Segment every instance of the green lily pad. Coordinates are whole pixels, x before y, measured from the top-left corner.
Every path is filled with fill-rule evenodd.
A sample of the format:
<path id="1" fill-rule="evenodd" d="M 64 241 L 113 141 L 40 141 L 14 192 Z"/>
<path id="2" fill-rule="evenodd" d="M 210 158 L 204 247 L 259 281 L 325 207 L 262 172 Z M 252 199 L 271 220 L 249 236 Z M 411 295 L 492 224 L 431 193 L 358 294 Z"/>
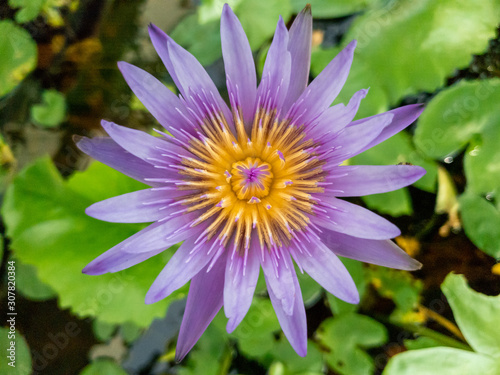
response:
<path id="1" fill-rule="evenodd" d="M 219 329 L 215 324 L 211 324 L 195 345 L 183 365 L 178 371 L 179 375 L 192 375 L 203 374 L 210 375 L 227 374 L 231 362 L 231 354 L 229 349 L 227 332 Z"/>
<path id="2" fill-rule="evenodd" d="M 470 192 L 467 192 L 459 197 L 459 203 L 462 221 L 463 226 L 466 234 L 477 247 L 493 257 L 500 259 L 500 210 L 481 196 L 476 195 Z"/>
<path id="3" fill-rule="evenodd" d="M 37 59 L 37 51 L 36 44 L 27 31 L 10 20 L 2 20 L 0 23 L 0 35 L 3 35 L 0 39 L 0 97 L 4 96 L 12 90 L 36 67 Z"/>
<path id="4" fill-rule="evenodd" d="M 370 195 L 361 197 L 361 198 L 370 209 L 375 210 L 382 214 L 387 214 L 396 217 L 404 215 L 410 215 L 413 213 L 413 209 L 410 195 L 408 189 L 404 188 L 395 191 L 384 193 Z"/>
<path id="5" fill-rule="evenodd" d="M 489 357 L 468 351 L 453 348 L 443 347 L 407 351 L 399 354 L 391 358 L 382 375 L 433 375 L 437 374 L 444 375 L 464 375 L 475 374 L 494 375 L 498 374 L 498 365 Z"/>
<path id="6" fill-rule="evenodd" d="M 84 209 L 94 202 L 128 192 L 141 189 L 145 186 L 100 163 L 93 163 L 87 171 L 75 173 L 68 181 L 64 181 L 48 158 L 43 158 L 21 171 L 10 186 L 5 196 L 2 212 L 15 256 L 22 262 L 36 267 L 41 281 L 49 286 L 57 293 L 61 308 L 70 308 L 72 312 L 81 317 L 92 316 L 109 323 L 119 324 L 129 321 L 141 327 L 148 326 L 154 318 L 164 316 L 168 304 L 175 299 L 185 296 L 186 288 L 182 288 L 166 299 L 151 305 L 145 305 L 144 300 L 146 292 L 171 255 L 173 250 L 164 252 L 138 265 L 117 273 L 98 276 L 89 276 L 81 273 L 82 268 L 93 259 L 113 246 L 141 229 L 143 225 L 133 224 L 117 224 L 98 221 L 85 215 Z"/>
<path id="7" fill-rule="evenodd" d="M 366 291 L 366 284 L 365 273 L 363 265 L 361 262 L 352 259 L 346 258 L 340 258 L 342 262 L 349 272 L 355 283 L 360 297 L 361 301 Z M 327 298 L 330 308 L 335 315 L 338 315 L 346 313 L 352 313 L 357 311 L 359 307 L 359 304 L 351 304 L 339 299 L 331 294 L 327 292 Z"/>
<path id="8" fill-rule="evenodd" d="M 127 372 L 121 368 L 118 364 L 111 360 L 101 358 L 96 360 L 84 368 L 80 373 L 80 375 L 100 375 L 104 374 L 109 375 L 127 375 Z"/>
<path id="9" fill-rule="evenodd" d="M 397 355 L 391 358 L 382 375 L 433 375 L 438 373 L 445 375 L 457 375 L 479 374 L 496 375 L 500 366 L 500 296 L 492 297 L 474 291 L 467 286 L 466 279 L 461 275 L 449 274 L 442 285 L 442 289 L 452 309 L 456 321 L 467 341 L 476 352 L 447 347 L 434 347 L 425 349 L 411 350 Z"/>
<path id="10" fill-rule="evenodd" d="M 441 346 L 441 343 L 434 339 L 428 337 L 422 336 L 412 340 L 404 340 L 404 344 L 407 349 L 410 350 L 415 350 L 428 348 L 437 347 Z"/>
<path id="11" fill-rule="evenodd" d="M 116 331 L 116 325 L 100 321 L 101 320 L 93 320 L 92 325 L 93 331 L 95 336 L 98 340 L 102 342 L 106 342 L 111 339 L 113 335 Z"/>
<path id="12" fill-rule="evenodd" d="M 485 295 L 477 292 L 469 288 L 465 277 L 462 275 L 449 274 L 446 278 L 442 285 L 442 289 L 453 311 L 455 319 L 458 325 L 467 341 L 476 352 L 500 359 L 500 295 L 494 297 Z"/>
<path id="13" fill-rule="evenodd" d="M 292 8 L 289 0 L 242 0 L 235 9 L 235 13 L 239 18 L 248 38 L 252 50 L 259 48 L 267 39 L 271 38 L 274 34 L 280 14 L 286 23 L 292 13 Z"/>
<path id="14" fill-rule="evenodd" d="M 24 23 L 29 22 L 35 19 L 41 12 L 44 4 L 46 0 L 9 0 L 9 6 L 13 8 L 21 8 L 16 12 L 15 17 L 16 22 L 20 23 Z"/>
<path id="15" fill-rule="evenodd" d="M 351 164 L 366 165 L 388 165 L 408 162 L 412 164 L 421 166 L 428 172 L 419 180 L 412 185 L 426 191 L 434 192 L 436 187 L 437 169 L 437 163 L 424 157 L 416 150 L 408 133 L 404 132 L 400 132 L 378 145 L 358 155 L 351 159 Z M 389 214 L 393 216 L 408 215 L 412 213 L 411 201 L 410 196 L 406 188 L 397 190 L 397 191 L 361 197 L 369 207 L 382 213 Z"/>
<path id="16" fill-rule="evenodd" d="M 223 5 L 228 1 L 210 0 L 202 3 L 195 14 L 189 16 L 182 20 L 170 34 L 174 40 L 186 48 L 199 60 L 202 65 L 210 65 L 222 56 L 220 37 L 220 17 Z M 252 50 L 258 49 L 262 44 L 273 36 L 280 14 L 286 22 L 292 14 L 290 0 L 238 0 L 229 2 L 233 10 L 238 17 L 247 35 Z"/>
<path id="17" fill-rule="evenodd" d="M 294 13 L 300 12 L 308 2 L 311 6 L 314 18 L 333 18 L 342 17 L 351 14 L 366 10 L 370 7 L 385 2 L 385 0 L 306 0 L 292 0 L 292 6 Z"/>
<path id="18" fill-rule="evenodd" d="M 39 104 L 31 106 L 31 119 L 37 124 L 47 128 L 59 126 L 63 122 L 66 115 L 66 100 L 64 95 L 56 90 L 45 90 L 42 95 L 43 104 Z"/>
<path id="19" fill-rule="evenodd" d="M 500 187 L 500 150 L 497 143 L 500 138 L 500 108 L 498 104 L 500 100 L 500 79 L 488 79 L 479 81 L 463 81 L 440 92 L 429 104 L 421 116 L 415 134 L 415 142 L 418 148 L 431 158 L 442 159 L 458 153 L 465 148 L 464 166 L 467 179 L 467 189 L 478 194 L 488 194 Z"/>
<path id="20" fill-rule="evenodd" d="M 446 78 L 458 68 L 466 67 L 470 63 L 472 55 L 484 52 L 490 39 L 495 37 L 500 13 L 500 4 L 495 0 L 477 1 L 457 0 L 445 0 L 440 1 L 426 0 L 417 2 L 397 1 L 383 4 L 368 11 L 357 18 L 343 39 L 344 46 L 353 39 L 359 41 L 350 74 L 345 86 L 336 102 L 346 102 L 358 89 L 370 87 L 370 94 L 362 103 L 358 114 L 359 118 L 375 114 L 398 104 L 403 97 L 421 92 L 431 92 L 445 84 Z M 332 49 L 330 57 L 325 56 L 328 52 L 321 54 L 323 63 L 330 61 L 337 53 L 337 49 Z M 313 74 L 317 75 L 324 65 L 314 64 Z"/>
<path id="21" fill-rule="evenodd" d="M 400 324 L 420 323 L 420 315 L 415 313 L 421 298 L 421 294 L 423 287 L 421 280 L 415 279 L 409 272 L 382 267 L 374 267 L 367 268 L 367 277 L 369 281 L 373 286 L 380 296 L 393 300 L 396 306 L 390 317 L 390 321 Z"/>
<path id="22" fill-rule="evenodd" d="M 365 351 L 368 349 L 378 347 L 386 343 L 388 338 L 385 326 L 377 321 L 367 316 L 356 314 L 344 314 L 334 318 L 327 319 L 323 322 L 317 332 L 318 341 L 329 350 L 324 356 L 328 365 L 339 374 L 346 375 L 372 375 L 375 367 L 372 357 Z"/>
<path id="23" fill-rule="evenodd" d="M 322 355 L 316 344 L 309 340 L 308 339 L 307 354 L 306 358 L 298 356 L 286 339 L 282 338 L 276 343 L 272 352 L 273 362 L 270 367 L 269 374 L 273 374 L 270 370 L 274 367 L 274 374 L 293 375 L 319 375 L 323 374 L 323 366 Z"/>
<path id="24" fill-rule="evenodd" d="M 222 56 L 221 45 L 219 30 L 219 19 L 210 21 L 205 23 L 200 23 L 198 14 L 194 14 L 188 16 L 182 20 L 170 34 L 173 39 L 191 52 L 198 60 L 204 66 L 212 64 L 215 61 Z M 220 18 L 220 12 L 218 17 Z"/>
<path id="25" fill-rule="evenodd" d="M 304 302 L 306 308 L 311 306 L 315 304 L 321 297 L 323 293 L 323 288 L 312 278 L 306 273 L 302 273 L 297 269 L 296 269 L 299 282 Z"/>
<path id="26" fill-rule="evenodd" d="M 16 262 L 16 286 L 21 294 L 25 297 L 35 301 L 41 301 L 53 298 L 57 295 L 52 288 L 39 280 L 38 276 L 38 272 L 35 266 L 24 264 L 20 262 Z"/>
<path id="27" fill-rule="evenodd" d="M 2 361 L 0 361 L 0 374 L 19 375 L 27 375 L 32 373 L 32 363 L 30 351 L 26 341 L 19 331 L 15 331 L 14 336 L 12 336 L 12 332 L 8 328 L 0 327 L 0 348 L 2 351 Z M 7 316 L 2 324 L 8 324 L 8 320 L 12 317 Z M 11 349 L 14 348 L 15 355 L 11 357 Z"/>
<path id="28" fill-rule="evenodd" d="M 265 358 L 267 354 L 273 351 L 276 343 L 273 333 L 280 330 L 280 326 L 270 300 L 262 298 L 254 298 L 249 311 L 243 320 L 231 335 L 238 340 L 238 346 L 241 351 L 246 357 L 260 359 Z"/>

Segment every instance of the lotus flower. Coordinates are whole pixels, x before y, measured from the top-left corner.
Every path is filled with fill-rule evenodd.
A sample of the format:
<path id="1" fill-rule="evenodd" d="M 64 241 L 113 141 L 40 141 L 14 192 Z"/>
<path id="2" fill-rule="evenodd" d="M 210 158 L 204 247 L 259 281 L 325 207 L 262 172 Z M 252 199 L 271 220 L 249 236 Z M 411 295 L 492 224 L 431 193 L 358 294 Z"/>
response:
<path id="1" fill-rule="evenodd" d="M 221 36 L 229 105 L 222 98 L 208 74 L 194 57 L 153 24 L 149 29 L 152 42 L 181 94 L 177 96 L 150 74 L 124 61 L 117 65 L 131 89 L 168 133 L 158 130 L 159 138 L 103 120 L 101 124 L 110 137 L 78 140 L 79 148 L 94 158 L 131 177 L 148 184 L 151 188 L 114 197 L 90 206 L 86 214 L 101 220 L 122 223 L 153 222 L 149 226 L 104 253 L 85 267 L 83 273 L 96 275 L 123 270 L 147 259 L 184 240 L 146 294 L 146 303 L 154 303 L 191 281 L 186 307 L 178 338 L 176 356 L 179 361 L 187 354 L 222 307 L 228 319 L 227 331 L 232 332 L 244 318 L 251 304 L 259 274 L 262 267 L 269 296 L 283 331 L 297 354 L 305 357 L 307 349 L 306 315 L 296 271 L 306 272 L 330 293 L 349 303 L 358 303 L 359 297 L 355 284 L 338 256 L 398 269 L 415 270 L 421 266 L 390 240 L 401 232 L 394 224 L 364 208 L 339 198 L 387 192 L 412 184 L 426 173 L 421 167 L 409 165 L 370 166 L 342 165 L 344 161 L 385 140 L 410 125 L 422 111 L 422 105 L 410 105 L 367 118 L 353 121 L 361 101 L 369 91 L 363 89 L 354 94 L 347 105 L 331 105 L 346 81 L 353 57 L 355 41 L 346 46 L 308 86 L 312 32 L 312 17 L 308 6 L 296 18 L 289 31 L 280 17 L 265 63 L 259 85 L 249 42 L 237 17 L 226 3 L 221 16 Z"/>

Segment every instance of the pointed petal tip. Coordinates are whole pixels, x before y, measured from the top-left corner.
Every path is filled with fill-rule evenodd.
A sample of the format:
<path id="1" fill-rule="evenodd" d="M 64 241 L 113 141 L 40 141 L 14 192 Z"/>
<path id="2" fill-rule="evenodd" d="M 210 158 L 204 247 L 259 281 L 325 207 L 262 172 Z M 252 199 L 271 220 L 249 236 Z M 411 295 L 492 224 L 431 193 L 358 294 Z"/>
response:
<path id="1" fill-rule="evenodd" d="M 304 13 L 310 15 L 312 14 L 311 5 L 310 3 L 307 3 L 301 12 L 302 13 Z"/>
<path id="2" fill-rule="evenodd" d="M 154 23 L 150 22 L 148 25 L 148 29 L 151 33 L 151 31 L 155 32 L 159 30 L 160 30 Z"/>
<path id="3" fill-rule="evenodd" d="M 228 3 L 225 3 L 223 6 L 222 12 L 222 16 L 234 15 L 234 13 L 232 9 Z"/>
<path id="4" fill-rule="evenodd" d="M 307 355 L 307 342 L 306 345 L 302 347 L 303 346 L 295 348 L 294 348 L 297 354 L 301 357 L 306 357 Z"/>
<path id="5" fill-rule="evenodd" d="M 160 28 L 154 24 L 152 23 L 151 22 L 148 26 L 148 31 L 151 39 L 166 38 L 167 40 L 171 40 L 171 38 Z"/>
<path id="6" fill-rule="evenodd" d="M 94 211 L 94 207 L 93 209 L 94 204 L 92 204 L 92 205 L 88 207 L 85 209 L 85 213 L 87 216 L 94 217 L 95 212 Z"/>
<path id="7" fill-rule="evenodd" d="M 346 298 L 344 301 L 351 304 L 359 304 L 360 300 L 360 296 L 358 291 L 356 287 L 356 293 L 349 296 L 349 298 Z"/>
<path id="8" fill-rule="evenodd" d="M 77 145 L 85 138 L 87 137 L 85 137 L 80 135 L 74 134 L 73 133 L 72 138 L 73 142 Z"/>
<path id="9" fill-rule="evenodd" d="M 416 168 L 414 168 L 416 172 L 417 180 L 421 178 L 427 173 L 426 169 L 420 166 L 413 166 Z"/>
<path id="10" fill-rule="evenodd" d="M 350 52 L 353 53 L 357 45 L 357 41 L 358 40 L 354 39 L 345 47 L 345 51 L 346 50 Z"/>
<path id="11" fill-rule="evenodd" d="M 289 340 L 290 344 L 296 353 L 301 357 L 306 357 L 307 353 L 307 337 L 302 337 L 304 338 L 296 338 L 293 340 Z"/>
<path id="12" fill-rule="evenodd" d="M 153 294 L 148 292 L 145 297 L 145 304 L 149 305 L 157 302 L 161 299 L 160 296 L 156 295 Z"/>
<path id="13" fill-rule="evenodd" d="M 102 127 L 106 129 L 107 128 L 112 128 L 115 124 L 112 122 L 108 121 L 104 119 L 102 119 L 100 123 Z"/>
<path id="14" fill-rule="evenodd" d="M 132 67 L 132 68 L 136 67 L 134 65 L 129 63 L 125 61 L 118 61 L 117 64 L 119 70 L 124 74 L 124 70 L 125 72 L 127 69 Z"/>
<path id="15" fill-rule="evenodd" d="M 96 276 L 101 275 L 106 273 L 107 272 L 103 271 L 100 263 L 95 263 L 93 262 L 95 261 L 91 262 L 86 266 L 82 269 L 82 273 L 91 276 Z"/>
<path id="16" fill-rule="evenodd" d="M 185 351 L 178 351 L 176 348 L 175 358 L 175 362 L 178 364 L 180 364 L 184 359 L 188 353 L 190 351 L 183 352 Z"/>
<path id="17" fill-rule="evenodd" d="M 404 270 L 409 271 L 415 271 L 420 270 L 423 266 L 424 265 L 420 262 L 412 258 L 408 265 L 406 269 Z"/>
<path id="18" fill-rule="evenodd" d="M 227 323 L 226 328 L 227 333 L 230 334 L 236 329 L 239 324 L 239 323 L 236 318 L 230 317 Z"/>

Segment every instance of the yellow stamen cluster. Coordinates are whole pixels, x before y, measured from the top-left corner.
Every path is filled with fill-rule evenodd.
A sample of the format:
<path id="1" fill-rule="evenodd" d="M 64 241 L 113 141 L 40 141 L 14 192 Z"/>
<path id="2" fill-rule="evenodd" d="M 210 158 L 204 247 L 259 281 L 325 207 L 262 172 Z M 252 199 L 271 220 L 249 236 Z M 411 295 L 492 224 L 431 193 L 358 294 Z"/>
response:
<path id="1" fill-rule="evenodd" d="M 210 223 L 203 233 L 209 239 L 216 235 L 224 247 L 231 239 L 235 249 L 248 249 L 253 229 L 257 232 L 261 248 L 269 248 L 286 246 L 294 236 L 294 232 L 305 228 L 309 223 L 309 215 L 313 213 L 316 202 L 310 194 L 324 191 L 317 183 L 324 178 L 323 163 L 313 151 L 315 145 L 312 140 L 305 139 L 305 133 L 301 127 L 291 124 L 289 120 L 279 120 L 274 112 L 269 112 L 261 109 L 256 112 L 250 135 L 248 135 L 238 113 L 234 113 L 235 135 L 222 115 L 213 115 L 205 119 L 201 127 L 202 133 L 198 138 L 192 138 L 189 145 L 189 150 L 196 158 L 182 158 L 183 170 L 179 173 L 183 175 L 182 189 L 198 191 L 182 201 L 189 206 L 187 212 L 203 209 L 200 215 L 191 225 L 194 226 L 211 219 Z"/>

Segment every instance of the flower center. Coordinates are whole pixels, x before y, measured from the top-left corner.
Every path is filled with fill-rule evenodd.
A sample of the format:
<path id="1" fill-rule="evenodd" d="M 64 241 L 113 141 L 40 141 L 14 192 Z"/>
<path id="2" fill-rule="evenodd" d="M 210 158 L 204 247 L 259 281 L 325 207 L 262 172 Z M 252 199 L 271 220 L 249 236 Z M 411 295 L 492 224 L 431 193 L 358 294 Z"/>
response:
<path id="1" fill-rule="evenodd" d="M 234 251 L 248 252 L 251 238 L 257 238 L 261 249 L 287 246 L 297 234 L 306 231 L 310 223 L 309 216 L 317 214 L 317 194 L 323 192 L 322 184 L 326 175 L 321 166 L 326 162 L 320 158 L 315 149 L 317 145 L 312 139 L 307 139 L 301 125 L 292 123 L 286 118 L 280 119 L 277 112 L 260 107 L 256 111 L 254 120 L 250 129 L 245 128 L 238 111 L 233 108 L 234 124 L 233 130 L 220 112 L 207 115 L 196 136 L 181 134 L 176 138 L 181 146 L 186 148 L 194 157 L 183 157 L 179 171 L 181 178 L 175 182 L 179 189 L 187 191 L 175 204 L 187 206 L 175 213 L 179 214 L 198 211 L 199 215 L 189 225 L 193 227 L 205 222 L 206 227 L 200 234 L 196 242 L 200 244 L 216 238 L 212 245 L 224 248 L 232 241 Z"/>
<path id="2" fill-rule="evenodd" d="M 232 187 L 237 196 L 241 200 L 248 200 L 248 203 L 259 203 L 261 198 L 266 197 L 269 193 L 269 189 L 272 181 L 273 175 L 271 171 L 271 167 L 268 163 L 264 162 L 257 158 L 248 157 L 243 161 L 233 163 L 231 172 L 233 176 L 232 181 Z"/>

